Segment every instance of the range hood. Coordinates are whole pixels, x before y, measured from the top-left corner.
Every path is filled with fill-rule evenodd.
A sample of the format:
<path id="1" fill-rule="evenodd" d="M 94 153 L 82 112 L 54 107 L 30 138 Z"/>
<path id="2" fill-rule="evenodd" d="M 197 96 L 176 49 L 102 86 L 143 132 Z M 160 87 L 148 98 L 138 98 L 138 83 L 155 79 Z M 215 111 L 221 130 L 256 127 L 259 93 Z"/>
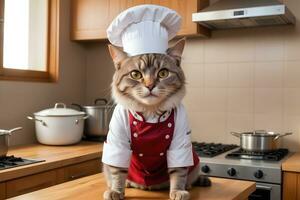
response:
<path id="1" fill-rule="evenodd" d="M 276 25 L 291 24 L 295 24 L 296 20 L 294 16 L 285 5 L 281 3 L 276 0 L 220 0 L 215 3 L 197 13 L 193 13 L 192 18 L 193 22 L 196 22 L 211 29 L 218 29 L 239 28 L 248 27 L 265 26 Z"/>

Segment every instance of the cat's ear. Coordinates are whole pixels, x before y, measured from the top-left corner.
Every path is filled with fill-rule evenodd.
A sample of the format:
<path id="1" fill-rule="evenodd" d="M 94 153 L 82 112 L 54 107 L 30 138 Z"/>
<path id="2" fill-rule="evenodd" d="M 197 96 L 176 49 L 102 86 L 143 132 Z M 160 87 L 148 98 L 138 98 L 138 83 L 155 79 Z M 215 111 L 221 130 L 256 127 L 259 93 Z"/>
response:
<path id="1" fill-rule="evenodd" d="M 124 52 L 119 48 L 115 46 L 109 44 L 108 46 L 109 52 L 115 65 L 117 65 L 123 60 L 127 58 L 127 54 Z"/>
<path id="2" fill-rule="evenodd" d="M 174 44 L 176 45 L 174 45 L 167 50 L 167 54 L 171 56 L 177 60 L 178 64 L 179 65 L 180 65 L 181 59 L 185 44 L 186 40 L 186 38 L 183 38 L 181 39 Z"/>

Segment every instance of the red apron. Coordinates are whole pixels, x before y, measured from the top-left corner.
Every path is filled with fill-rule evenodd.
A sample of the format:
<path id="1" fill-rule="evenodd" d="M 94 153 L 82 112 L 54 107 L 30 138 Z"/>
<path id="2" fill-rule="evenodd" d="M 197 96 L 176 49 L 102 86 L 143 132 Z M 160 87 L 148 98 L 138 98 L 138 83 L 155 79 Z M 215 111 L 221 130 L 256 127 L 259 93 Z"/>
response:
<path id="1" fill-rule="evenodd" d="M 142 185 L 149 186 L 163 183 L 168 181 L 169 177 L 167 163 L 167 159 L 166 155 L 170 145 L 173 137 L 174 127 L 174 109 L 170 116 L 164 122 L 150 123 L 146 122 L 144 118 L 140 115 L 143 119 L 143 121 L 140 121 L 134 118 L 134 117 L 129 111 L 129 118 L 131 133 L 131 148 L 133 152 L 128 173 L 128 179 L 132 181 Z M 193 155 L 194 165 L 188 168 L 190 172 L 199 162 L 199 158 L 193 150 Z"/>

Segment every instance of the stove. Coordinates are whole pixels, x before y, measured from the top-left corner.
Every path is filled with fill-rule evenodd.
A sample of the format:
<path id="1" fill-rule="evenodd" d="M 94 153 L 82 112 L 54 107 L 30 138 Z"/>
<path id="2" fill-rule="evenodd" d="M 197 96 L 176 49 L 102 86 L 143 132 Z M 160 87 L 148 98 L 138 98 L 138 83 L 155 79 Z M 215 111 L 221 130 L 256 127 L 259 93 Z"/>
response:
<path id="1" fill-rule="evenodd" d="M 277 151 L 266 153 L 260 153 L 246 152 L 242 150 L 237 146 L 233 145 L 231 150 L 228 150 L 215 156 L 208 157 L 200 155 L 200 163 L 201 173 L 209 176 L 226 178 L 243 180 L 256 181 L 256 191 L 248 198 L 251 200 L 281 200 L 282 174 L 281 166 L 282 162 L 286 160 L 292 153 L 287 150 L 289 149 L 280 149 Z M 228 146 L 225 144 L 219 144 L 223 146 Z"/>
<path id="2" fill-rule="evenodd" d="M 203 142 L 199 143 L 197 142 L 193 142 L 193 147 L 195 151 L 198 155 L 200 157 L 213 157 L 228 151 L 236 148 L 237 147 L 239 146 L 231 144 L 212 143 L 207 143 Z"/>
<path id="3" fill-rule="evenodd" d="M 42 162 L 45 160 L 36 160 L 26 159 L 18 157 L 16 157 L 12 155 L 13 156 L 8 156 L 0 157 L 0 170 L 2 170 L 16 167 L 20 166 L 27 165 L 40 162 Z"/>
<path id="4" fill-rule="evenodd" d="M 253 152 L 245 151 L 241 149 L 236 150 L 238 151 L 234 151 L 226 155 L 226 158 L 241 159 L 248 159 L 257 160 L 274 161 L 278 161 L 282 159 L 289 153 L 288 149 L 279 149 L 275 151 L 262 153 L 258 152 Z"/>

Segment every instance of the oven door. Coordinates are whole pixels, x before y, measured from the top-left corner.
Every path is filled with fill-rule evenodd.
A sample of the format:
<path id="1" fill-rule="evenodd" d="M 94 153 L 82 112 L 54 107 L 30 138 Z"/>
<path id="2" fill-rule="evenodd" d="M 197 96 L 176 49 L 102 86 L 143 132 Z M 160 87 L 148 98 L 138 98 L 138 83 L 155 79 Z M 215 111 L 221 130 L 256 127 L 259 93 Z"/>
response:
<path id="1" fill-rule="evenodd" d="M 281 186 L 279 185 L 273 184 L 269 184 L 256 182 L 256 191 L 255 191 L 249 196 L 249 200 L 281 200 Z"/>

